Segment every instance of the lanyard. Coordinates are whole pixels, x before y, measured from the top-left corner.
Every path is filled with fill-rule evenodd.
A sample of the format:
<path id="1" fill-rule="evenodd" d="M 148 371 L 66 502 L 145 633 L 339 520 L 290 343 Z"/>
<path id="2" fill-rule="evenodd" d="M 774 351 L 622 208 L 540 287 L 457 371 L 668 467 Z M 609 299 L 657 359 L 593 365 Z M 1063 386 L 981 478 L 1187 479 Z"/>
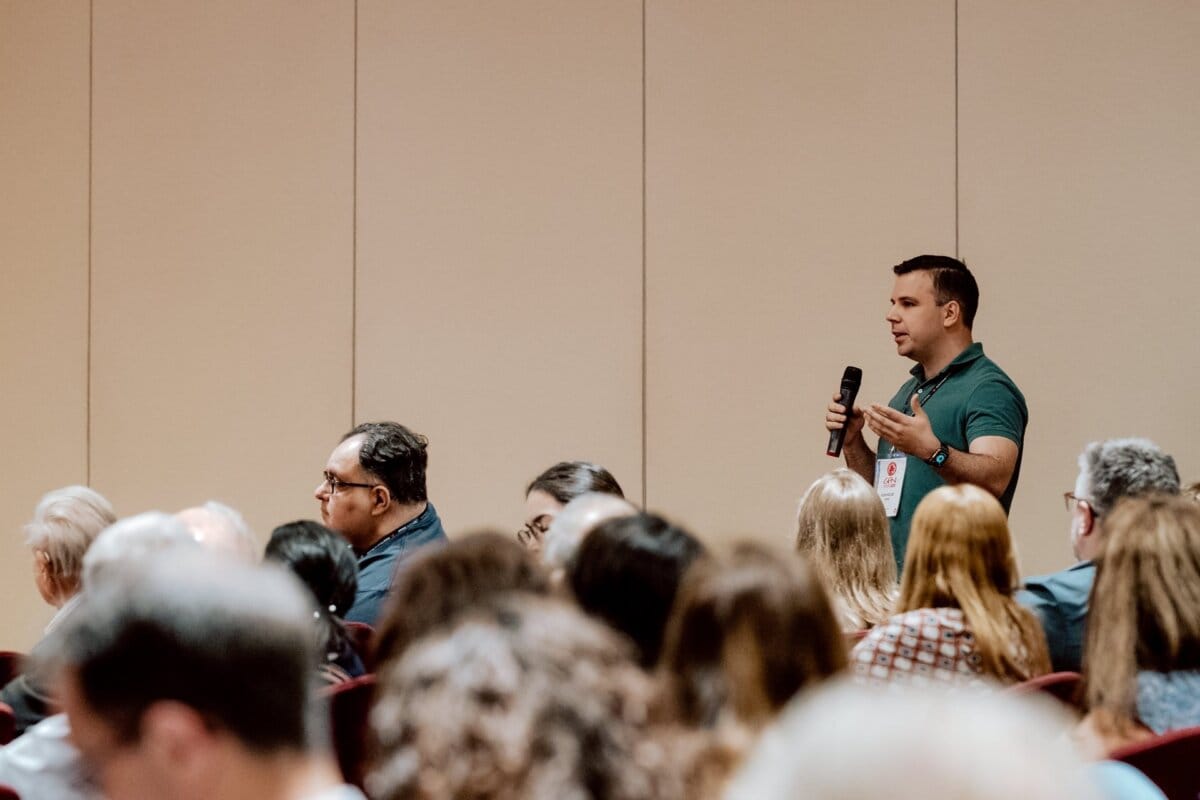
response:
<path id="1" fill-rule="evenodd" d="M 931 387 L 928 392 L 924 393 L 920 401 L 920 405 L 924 407 L 940 389 L 944 385 L 951 375 L 948 370 L 936 384 Z M 888 458 L 895 457 L 898 451 L 893 443 L 889 443 L 890 448 Z M 905 408 L 910 409 L 904 413 L 910 416 L 914 414 L 913 410 L 908 406 L 911 402 L 911 394 L 905 404 Z M 918 393 L 920 393 L 920 384 L 918 384 Z"/>

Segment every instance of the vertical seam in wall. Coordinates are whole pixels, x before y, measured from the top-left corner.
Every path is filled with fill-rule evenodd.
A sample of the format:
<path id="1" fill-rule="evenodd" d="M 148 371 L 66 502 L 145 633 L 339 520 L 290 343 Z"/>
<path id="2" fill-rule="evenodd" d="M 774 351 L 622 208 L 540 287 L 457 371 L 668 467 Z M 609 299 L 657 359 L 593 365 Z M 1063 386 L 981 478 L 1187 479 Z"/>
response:
<path id="1" fill-rule="evenodd" d="M 357 211 L 358 189 L 357 151 L 358 147 L 358 23 L 359 1 L 355 0 L 354 4 L 353 65 L 353 76 L 352 103 L 353 109 L 352 132 L 352 262 L 351 299 L 351 341 L 350 366 L 351 378 L 350 397 L 351 429 L 355 428 L 357 417 L 357 308 L 358 286 L 357 254 L 358 224 Z"/>
<path id="2" fill-rule="evenodd" d="M 86 317 L 85 370 L 85 485 L 91 485 L 92 465 L 92 361 L 93 307 L 93 157 L 94 55 L 94 0 L 89 3 L 88 125 L 87 166 L 87 266 L 86 289 L 87 300 Z"/>
<path id="3" fill-rule="evenodd" d="M 959 1 L 955 0 L 954 7 L 954 209 L 955 231 L 955 258 L 961 258 L 960 249 L 960 195 L 959 162 Z"/>
<path id="4" fill-rule="evenodd" d="M 648 439 L 647 418 L 647 277 L 647 214 L 646 167 L 646 0 L 642 0 L 641 17 L 641 76 L 642 80 L 641 93 L 641 193 L 642 197 L 641 266 L 641 450 L 642 504 L 646 508 L 648 502 L 647 471 L 647 443 Z"/>

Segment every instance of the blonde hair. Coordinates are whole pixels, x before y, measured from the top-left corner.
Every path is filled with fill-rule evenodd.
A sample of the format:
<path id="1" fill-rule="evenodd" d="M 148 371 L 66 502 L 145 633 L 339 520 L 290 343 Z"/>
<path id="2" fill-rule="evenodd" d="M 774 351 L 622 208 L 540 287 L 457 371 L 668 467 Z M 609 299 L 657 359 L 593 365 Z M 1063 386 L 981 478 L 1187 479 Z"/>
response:
<path id="1" fill-rule="evenodd" d="M 44 495 L 36 507 L 33 517 L 24 527 L 28 545 L 41 556 L 51 577 L 69 595 L 77 591 L 82 577 L 84 556 L 99 533 L 117 520 L 110 502 L 91 488 L 76 485 L 53 490 Z"/>
<path id="2" fill-rule="evenodd" d="M 897 575 L 888 522 L 882 502 L 873 487 L 858 474 L 843 468 L 824 475 L 809 487 L 799 504 L 795 548 L 807 558 L 838 607 L 841 622 L 849 631 L 872 627 L 890 616 L 896 593 Z"/>
<path id="3" fill-rule="evenodd" d="M 984 673 L 1005 682 L 1020 682 L 1050 671 L 1047 643 L 1037 618 L 1013 599 L 1013 591 L 1019 579 L 1014 552 L 1004 510 L 993 496 L 975 485 L 962 484 L 937 488 L 922 500 L 913 516 L 898 604 L 899 613 L 926 608 L 960 608 L 973 635 Z"/>
<path id="4" fill-rule="evenodd" d="M 1182 496 L 1153 495 L 1121 501 L 1105 520 L 1106 543 L 1097 564 L 1097 573 L 1089 601 L 1089 620 L 1085 636 L 1085 703 L 1105 733 L 1128 734 L 1135 726 L 1137 673 L 1142 670 L 1161 672 L 1200 669 L 1200 508 L 1194 500 Z"/>

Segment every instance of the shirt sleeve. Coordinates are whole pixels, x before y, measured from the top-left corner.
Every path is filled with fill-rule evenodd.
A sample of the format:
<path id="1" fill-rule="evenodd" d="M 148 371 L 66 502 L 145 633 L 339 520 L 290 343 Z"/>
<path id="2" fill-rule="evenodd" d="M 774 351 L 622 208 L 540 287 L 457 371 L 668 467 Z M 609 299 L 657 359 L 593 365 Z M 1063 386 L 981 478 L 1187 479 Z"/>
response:
<path id="1" fill-rule="evenodd" d="M 1001 380 L 990 380 L 979 385 L 971 394 L 966 413 L 966 439 L 968 444 L 978 438 L 986 436 L 998 436 L 1008 439 L 1021 446 L 1028 418 L 1028 413 L 1024 400 L 1014 386 Z"/>

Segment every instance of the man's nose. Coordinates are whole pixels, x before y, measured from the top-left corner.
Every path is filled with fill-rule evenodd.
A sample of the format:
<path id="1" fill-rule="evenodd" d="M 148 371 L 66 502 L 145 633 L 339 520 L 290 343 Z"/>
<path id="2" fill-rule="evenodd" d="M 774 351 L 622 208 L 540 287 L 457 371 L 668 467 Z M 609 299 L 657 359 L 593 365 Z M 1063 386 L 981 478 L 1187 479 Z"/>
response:
<path id="1" fill-rule="evenodd" d="M 323 481 L 314 489 L 314 497 L 319 500 L 324 500 L 327 495 L 327 481 Z"/>

